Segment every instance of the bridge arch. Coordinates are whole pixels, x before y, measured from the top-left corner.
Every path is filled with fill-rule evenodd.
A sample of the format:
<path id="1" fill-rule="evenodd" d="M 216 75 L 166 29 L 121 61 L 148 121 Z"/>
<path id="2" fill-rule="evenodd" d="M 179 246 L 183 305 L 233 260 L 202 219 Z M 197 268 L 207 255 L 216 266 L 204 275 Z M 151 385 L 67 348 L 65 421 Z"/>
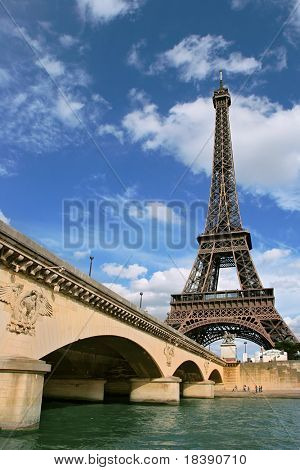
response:
<path id="1" fill-rule="evenodd" d="M 223 381 L 220 372 L 216 369 L 214 369 L 210 374 L 208 378 L 208 379 L 214 381 L 216 385 L 217 384 L 223 383 Z"/>
<path id="2" fill-rule="evenodd" d="M 198 365 L 194 362 L 190 360 L 187 360 L 180 364 L 177 368 L 173 373 L 172 375 L 178 377 L 182 379 L 182 382 L 194 382 L 203 381 L 204 377 L 201 370 Z"/>
<path id="3" fill-rule="evenodd" d="M 109 343 L 103 338 L 108 336 L 118 338 L 114 340 L 113 348 L 125 352 L 130 363 L 132 356 L 135 356 L 141 362 L 138 373 L 138 377 L 161 377 L 170 375 L 165 352 L 166 343 L 152 335 L 135 327 L 133 325 L 121 322 L 118 319 L 112 318 L 85 305 L 76 305 L 72 299 L 65 298 L 57 295 L 57 306 L 56 314 L 46 322 L 40 322 L 39 327 L 39 333 L 36 337 L 35 348 L 28 356 L 46 360 L 49 355 L 62 348 L 65 348 L 72 344 L 95 337 L 102 338 L 101 342 L 105 341 L 107 346 L 112 346 L 112 338 Z M 136 353 L 131 355 L 129 345 L 135 344 L 134 349 Z M 145 356 L 151 357 L 151 361 L 145 362 Z M 151 362 L 156 366 L 148 367 Z M 60 299 L 63 301 L 61 306 L 58 302 Z M 74 349 L 73 345 L 70 349 Z"/>
<path id="4" fill-rule="evenodd" d="M 98 335 L 75 341 L 59 348 L 43 357 L 43 360 L 52 365 L 53 377 L 93 378 L 117 379 L 129 379 L 133 377 L 141 377 L 158 378 L 163 376 L 162 372 L 158 364 L 149 352 L 136 342 L 124 337 L 111 335 Z"/>

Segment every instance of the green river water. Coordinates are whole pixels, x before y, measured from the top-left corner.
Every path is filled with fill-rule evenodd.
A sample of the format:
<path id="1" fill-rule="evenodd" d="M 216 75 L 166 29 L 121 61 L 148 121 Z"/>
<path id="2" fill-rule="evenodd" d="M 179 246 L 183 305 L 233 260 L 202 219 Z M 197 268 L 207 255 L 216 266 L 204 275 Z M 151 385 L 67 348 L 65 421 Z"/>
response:
<path id="1" fill-rule="evenodd" d="M 216 398 L 212 400 L 202 400 L 190 399 L 182 400 L 179 406 L 132 404 L 124 403 L 82 404 L 57 401 L 47 402 L 43 405 L 40 430 L 15 433 L 0 432 L 0 449 L 7 449 L 129 449 L 171 449 L 300 449 L 300 399 L 268 399 L 254 398 Z"/>

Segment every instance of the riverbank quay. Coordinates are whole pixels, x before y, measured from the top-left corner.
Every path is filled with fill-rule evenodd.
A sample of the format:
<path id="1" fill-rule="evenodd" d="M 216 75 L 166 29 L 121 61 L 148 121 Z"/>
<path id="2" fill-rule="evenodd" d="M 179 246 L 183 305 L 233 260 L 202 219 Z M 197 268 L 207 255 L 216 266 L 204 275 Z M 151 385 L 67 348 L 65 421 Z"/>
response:
<path id="1" fill-rule="evenodd" d="M 295 390 L 269 390 L 261 392 L 256 393 L 252 391 L 248 392 L 241 390 L 236 391 L 220 390 L 215 390 L 215 395 L 214 393 L 215 398 L 289 398 L 287 399 L 296 398 L 300 398 L 300 388 Z"/>

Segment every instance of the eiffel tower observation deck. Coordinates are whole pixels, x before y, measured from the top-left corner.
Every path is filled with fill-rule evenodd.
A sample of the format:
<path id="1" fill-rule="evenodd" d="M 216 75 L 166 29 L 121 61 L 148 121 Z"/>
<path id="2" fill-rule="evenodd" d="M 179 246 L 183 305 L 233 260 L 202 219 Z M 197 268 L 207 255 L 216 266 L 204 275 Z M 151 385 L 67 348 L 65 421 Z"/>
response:
<path id="1" fill-rule="evenodd" d="M 252 246 L 250 233 L 243 228 L 241 219 L 236 186 L 229 117 L 229 108 L 231 104 L 231 98 L 228 88 L 223 87 L 222 72 L 220 72 L 220 86 L 213 94 L 213 104 L 216 111 L 213 165 L 209 204 L 204 234 L 198 236 L 199 250 L 188 279 L 181 294 L 171 295 L 171 307 L 167 320 L 168 324 L 205 346 L 222 338 L 226 332 L 256 343 L 268 349 L 274 346 L 277 341 L 289 340 L 297 343 L 296 338 L 275 308 L 274 289 L 264 287 L 257 272 L 250 253 Z M 236 267 L 240 286 L 239 290 L 218 291 L 218 283 L 220 268 Z"/>

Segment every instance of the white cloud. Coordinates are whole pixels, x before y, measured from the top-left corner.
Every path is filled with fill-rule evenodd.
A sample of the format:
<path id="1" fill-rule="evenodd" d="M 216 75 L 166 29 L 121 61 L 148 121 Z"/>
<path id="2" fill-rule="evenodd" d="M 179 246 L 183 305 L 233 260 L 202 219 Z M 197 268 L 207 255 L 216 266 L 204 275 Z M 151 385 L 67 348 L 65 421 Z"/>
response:
<path id="1" fill-rule="evenodd" d="M 87 20 L 93 23 L 106 23 L 110 21 L 119 16 L 124 16 L 133 12 L 139 8 L 145 0 L 76 0 L 78 9 L 80 14 L 82 18 Z"/>
<path id="2" fill-rule="evenodd" d="M 98 133 L 100 136 L 107 135 L 113 135 L 119 142 L 123 144 L 124 138 L 124 132 L 116 126 L 111 124 L 106 124 L 104 125 L 100 125 L 98 128 Z"/>
<path id="3" fill-rule="evenodd" d="M 65 63 L 57 59 L 51 46 L 44 36 L 30 37 L 24 28 L 22 30 L 27 39 L 34 48 L 38 50 L 41 60 L 34 63 L 26 55 L 32 55 L 28 47 L 20 50 L 20 43 L 23 47 L 24 41 L 20 41 L 20 33 L 5 22 L 0 20 L 0 34 L 3 40 L 10 42 L 10 50 L 11 62 L 18 64 L 13 73 L 9 70 L 8 71 L 13 78 L 9 81 L 9 86 L 0 87 L 0 114 L 5 117 L 0 128 L 0 139 L 7 146 L 9 155 L 15 156 L 20 149 L 39 154 L 59 149 L 66 146 L 82 144 L 87 139 L 87 135 L 83 130 L 83 126 L 79 126 L 74 112 L 79 114 L 82 121 L 91 131 L 95 132 L 100 120 L 103 120 L 103 114 L 109 106 L 101 96 L 96 102 L 90 88 L 91 78 L 84 68 L 71 61 Z M 55 84 L 45 73 L 43 65 L 55 80 Z M 64 93 L 68 100 L 69 106 L 62 96 L 60 90 Z"/>
<path id="4" fill-rule="evenodd" d="M 9 72 L 5 69 L 1 67 L 0 68 L 0 87 L 4 87 L 5 86 L 10 82 L 11 78 L 11 76 Z"/>
<path id="5" fill-rule="evenodd" d="M 288 249 L 280 249 L 275 248 L 262 252 L 253 251 L 253 255 L 255 262 L 264 284 L 267 287 L 271 286 L 278 290 L 285 296 L 289 297 L 292 293 L 299 295 L 300 283 L 299 272 L 300 274 L 300 258 Z"/>
<path id="6" fill-rule="evenodd" d="M 168 270 L 164 271 L 158 271 L 153 273 L 150 279 L 142 278 L 134 281 L 132 284 L 133 289 L 140 291 L 147 292 L 164 293 L 175 293 L 182 290 L 188 276 L 189 270 L 182 268 L 178 269 L 173 267 Z"/>
<path id="7" fill-rule="evenodd" d="M 265 58 L 268 58 L 268 65 L 264 68 L 267 69 L 273 69 L 278 71 L 282 71 L 282 70 L 287 68 L 287 51 L 285 47 L 283 46 L 279 46 L 279 47 L 272 49 L 266 54 L 265 53 Z"/>
<path id="8" fill-rule="evenodd" d="M 2 211 L 1 209 L 0 211 L 0 220 L 7 224 L 10 224 L 10 219 L 6 217 Z"/>
<path id="9" fill-rule="evenodd" d="M 277 261 L 282 258 L 288 257 L 291 253 L 291 249 L 285 249 L 273 248 L 262 253 L 260 260 L 260 262 L 269 262 L 271 263 Z"/>
<path id="10" fill-rule="evenodd" d="M 120 213 L 125 213 L 133 219 L 135 219 L 140 227 L 143 227 L 144 233 L 147 233 L 148 241 L 152 238 L 152 240 L 156 245 L 156 237 L 163 237 L 159 240 L 165 240 L 166 234 L 166 226 L 173 227 L 175 230 L 173 234 L 176 239 L 176 229 L 180 229 L 180 225 L 185 219 L 186 214 L 181 204 L 176 205 L 176 201 L 167 202 L 159 200 L 140 200 L 138 193 L 135 186 L 129 186 L 123 194 L 117 194 L 114 196 L 97 193 L 103 200 L 118 204 Z M 128 226 L 125 221 L 124 228 L 128 231 Z"/>
<path id="11" fill-rule="evenodd" d="M 149 279 L 144 277 L 139 279 L 132 280 L 129 287 L 126 287 L 119 283 L 105 283 L 106 286 L 123 296 L 130 301 L 138 305 L 140 300 L 140 292 L 143 292 L 143 308 L 147 310 L 149 314 L 151 314 L 162 319 L 165 319 L 169 309 L 170 295 L 172 294 L 181 292 L 185 283 L 189 270 L 183 268 L 179 269 L 175 268 L 171 268 L 168 270 L 154 272 Z"/>
<path id="12" fill-rule="evenodd" d="M 300 105 L 296 104 L 287 109 L 262 97 L 252 96 L 247 97 L 239 96 L 233 96 L 233 102 L 230 113 L 237 181 L 245 189 L 255 194 L 270 194 L 282 208 L 300 210 Z M 173 156 L 196 173 L 203 171 L 210 175 L 213 149 L 214 111 L 211 98 L 204 98 L 200 97 L 194 101 L 176 104 L 171 108 L 166 115 L 159 113 L 158 107 L 144 98 L 136 101 L 134 109 L 123 118 L 122 124 L 133 143 L 139 142 L 145 152 L 158 150 Z"/>
<path id="13" fill-rule="evenodd" d="M 232 8 L 238 10 L 243 8 L 248 4 L 250 0 L 231 0 L 231 4 Z"/>
<path id="14" fill-rule="evenodd" d="M 15 36 L 25 40 L 30 46 L 32 48 L 36 51 L 42 53 L 43 53 L 44 49 L 44 41 L 39 37 L 35 38 L 31 37 L 27 31 L 24 27 L 16 28 L 14 25 L 11 34 Z"/>
<path id="15" fill-rule="evenodd" d="M 160 201 L 155 201 L 153 202 L 149 202 L 146 204 L 145 211 L 146 218 L 151 219 L 155 219 L 160 222 L 166 224 L 178 224 L 182 221 L 180 217 L 173 208 L 169 207 L 164 203 Z"/>
<path id="16" fill-rule="evenodd" d="M 139 90 L 135 88 L 131 88 L 128 93 L 128 97 L 132 105 L 139 104 L 144 105 L 151 102 L 150 101 L 150 100 L 146 93 L 142 90 Z"/>
<path id="17" fill-rule="evenodd" d="M 45 68 L 49 75 L 54 76 L 52 77 L 57 77 L 63 74 L 65 69 L 63 63 L 48 55 L 47 55 L 42 58 L 35 63 L 41 68 Z"/>
<path id="18" fill-rule="evenodd" d="M 93 93 L 95 94 L 92 94 L 92 100 L 97 103 L 100 103 L 104 105 L 109 109 L 111 109 L 111 105 L 107 100 L 97 93 Z"/>
<path id="19" fill-rule="evenodd" d="M 169 309 L 170 293 L 168 292 L 162 292 L 149 291 L 143 292 L 142 303 L 142 308 L 146 310 L 149 314 L 155 316 L 161 320 L 165 320 Z M 126 287 L 119 283 L 104 283 L 104 285 L 125 298 L 137 306 L 141 305 L 140 304 L 140 290 L 135 290 L 131 287 Z"/>
<path id="20" fill-rule="evenodd" d="M 79 42 L 79 40 L 73 36 L 66 34 L 59 36 L 59 40 L 62 46 L 66 48 L 69 48 L 75 45 Z"/>
<path id="21" fill-rule="evenodd" d="M 104 285 L 113 291 L 130 301 L 130 302 L 134 302 L 136 296 L 138 300 L 138 298 L 135 294 L 130 291 L 130 289 L 120 284 L 116 283 L 103 283 L 103 285 Z"/>
<path id="22" fill-rule="evenodd" d="M 28 97 L 27 93 L 25 93 L 21 92 L 14 96 L 13 100 L 12 101 L 12 105 L 16 108 L 20 107 L 26 101 Z"/>
<path id="23" fill-rule="evenodd" d="M 227 52 L 231 44 L 221 36 L 215 36 L 207 34 L 206 36 L 192 35 L 185 38 L 171 49 L 159 55 L 157 60 L 151 67 L 152 72 L 160 71 L 170 67 L 178 69 L 180 78 L 184 81 L 188 82 L 194 79 L 199 80 L 205 79 L 209 74 L 217 72 L 221 69 L 233 74 L 248 74 L 261 68 L 261 63 L 253 57 L 245 57 L 239 52 L 231 52 L 229 55 Z M 223 57 L 226 53 L 227 57 Z"/>
<path id="24" fill-rule="evenodd" d="M 8 174 L 8 172 L 6 168 L 2 165 L 0 165 L 0 177 L 3 176 L 7 176 Z"/>
<path id="25" fill-rule="evenodd" d="M 84 259 L 85 258 L 89 256 L 90 254 L 90 250 L 78 250 L 73 253 L 73 257 L 78 260 Z"/>
<path id="26" fill-rule="evenodd" d="M 300 342 L 300 315 L 293 317 L 285 317 L 284 319 L 285 321 L 292 330 L 295 333 L 299 340 Z"/>
<path id="27" fill-rule="evenodd" d="M 292 31 L 293 32 L 299 33 L 300 31 L 300 7 L 299 0 L 288 0 L 291 6 L 293 13 L 290 18 L 290 23 Z"/>
<path id="28" fill-rule="evenodd" d="M 84 103 L 77 101 L 73 100 L 69 97 L 64 98 L 63 96 L 59 96 L 56 103 L 56 107 L 55 111 L 58 118 L 66 124 L 72 126 L 77 126 L 79 123 L 77 117 L 77 113 L 84 107 Z"/>
<path id="29" fill-rule="evenodd" d="M 16 175 L 15 168 L 15 162 L 13 159 L 7 158 L 6 159 L 4 155 L 2 155 L 2 161 L 0 164 L 0 177 L 9 177 L 14 176 Z"/>
<path id="30" fill-rule="evenodd" d="M 110 276 L 112 276 L 123 279 L 128 279 L 132 280 L 137 278 L 142 275 L 147 273 L 148 269 L 144 267 L 137 264 L 128 265 L 127 267 L 119 264 L 113 263 L 106 263 L 101 266 L 103 272 L 104 272 Z"/>
<path id="31" fill-rule="evenodd" d="M 127 63 L 132 66 L 141 71 L 145 70 L 144 69 L 144 62 L 141 56 L 140 52 L 141 48 L 145 45 L 145 42 L 146 41 L 142 40 L 137 43 L 132 45 L 128 54 L 127 59 Z"/>

